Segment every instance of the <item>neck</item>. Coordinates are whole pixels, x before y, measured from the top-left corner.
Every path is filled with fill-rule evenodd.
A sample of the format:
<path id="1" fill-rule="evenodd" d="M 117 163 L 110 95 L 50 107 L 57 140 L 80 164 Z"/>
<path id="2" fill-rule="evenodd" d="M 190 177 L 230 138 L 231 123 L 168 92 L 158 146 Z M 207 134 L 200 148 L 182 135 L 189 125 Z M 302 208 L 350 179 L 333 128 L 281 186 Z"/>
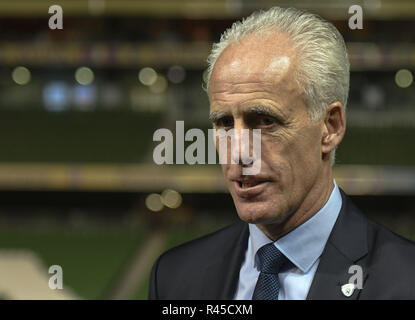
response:
<path id="1" fill-rule="evenodd" d="M 319 181 L 314 184 L 312 188 L 298 208 L 284 221 L 282 223 L 268 224 L 258 224 L 258 226 L 268 237 L 274 241 L 276 241 L 312 217 L 326 204 L 332 192 L 334 187 L 332 171 L 330 166 L 329 172 L 327 172 L 323 181 Z"/>

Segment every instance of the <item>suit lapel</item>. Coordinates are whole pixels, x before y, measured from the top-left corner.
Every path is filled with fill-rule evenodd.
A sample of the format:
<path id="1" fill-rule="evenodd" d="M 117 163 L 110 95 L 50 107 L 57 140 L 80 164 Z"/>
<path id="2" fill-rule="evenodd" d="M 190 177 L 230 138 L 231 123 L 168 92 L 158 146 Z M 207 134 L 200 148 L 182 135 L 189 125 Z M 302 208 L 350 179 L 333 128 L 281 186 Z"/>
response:
<path id="1" fill-rule="evenodd" d="M 361 290 L 355 289 L 352 295 L 348 297 L 342 292 L 342 286 L 348 283 L 353 274 L 348 272 L 351 265 L 360 265 L 363 270 L 363 278 L 366 279 L 368 275 L 366 269 L 361 263 L 361 259 L 368 253 L 367 238 L 367 220 L 352 203 L 341 189 L 342 201 L 342 207 L 337 220 L 334 226 L 323 253 L 320 258 L 320 262 L 315 275 L 308 294 L 307 299 L 357 299 Z"/>
<path id="2" fill-rule="evenodd" d="M 249 229 L 247 223 L 241 223 L 240 233 L 226 244 L 224 248 L 218 248 L 218 256 L 216 260 L 206 268 L 204 277 L 202 293 L 202 299 L 215 299 L 228 300 L 233 299 L 239 277 L 240 268 L 244 258 L 247 247 L 249 234 Z"/>
<path id="3" fill-rule="evenodd" d="M 358 299 L 361 290 L 355 289 L 350 297 L 343 294 L 341 287 L 349 282 L 350 277 L 354 274 L 349 273 L 349 267 L 355 264 L 362 266 L 364 280 L 369 276 L 362 260 L 368 252 L 367 237 L 367 220 L 346 196 L 344 192 L 340 189 L 342 197 L 342 207 L 322 255 L 308 294 L 306 299 Z M 236 289 L 241 265 L 244 259 L 249 237 L 249 229 L 247 223 L 241 223 L 239 230 L 222 248 L 218 247 L 218 254 L 217 259 L 207 266 L 204 273 L 201 291 L 201 299 L 232 299 Z"/>

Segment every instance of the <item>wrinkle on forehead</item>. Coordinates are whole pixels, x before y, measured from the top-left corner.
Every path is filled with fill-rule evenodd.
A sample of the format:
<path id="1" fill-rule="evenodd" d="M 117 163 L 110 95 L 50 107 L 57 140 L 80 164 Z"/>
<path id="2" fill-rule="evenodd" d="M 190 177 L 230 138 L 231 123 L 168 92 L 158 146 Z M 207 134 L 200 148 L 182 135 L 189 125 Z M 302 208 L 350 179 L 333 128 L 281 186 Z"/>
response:
<path id="1" fill-rule="evenodd" d="M 226 94 L 235 92 L 241 94 L 247 94 L 254 93 L 258 92 L 258 86 L 262 87 L 261 88 L 261 92 L 267 92 L 271 95 L 275 89 L 273 83 L 269 82 L 264 82 L 262 77 L 257 81 L 239 81 L 225 82 L 221 82 L 219 86 L 214 86 L 211 92 L 218 95 L 217 98 L 219 98 L 223 93 L 226 97 Z"/>

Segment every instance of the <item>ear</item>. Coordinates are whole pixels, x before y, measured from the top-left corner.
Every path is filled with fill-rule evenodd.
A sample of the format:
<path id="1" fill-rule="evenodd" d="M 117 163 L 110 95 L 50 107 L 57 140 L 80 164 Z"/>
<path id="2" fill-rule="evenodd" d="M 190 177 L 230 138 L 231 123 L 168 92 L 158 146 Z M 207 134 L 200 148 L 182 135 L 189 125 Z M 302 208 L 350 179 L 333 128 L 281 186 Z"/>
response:
<path id="1" fill-rule="evenodd" d="M 322 155 L 323 159 L 330 159 L 330 153 L 339 145 L 343 138 L 346 130 L 346 119 L 344 111 L 341 102 L 336 101 L 329 105 L 327 109 L 324 117 L 322 137 Z"/>

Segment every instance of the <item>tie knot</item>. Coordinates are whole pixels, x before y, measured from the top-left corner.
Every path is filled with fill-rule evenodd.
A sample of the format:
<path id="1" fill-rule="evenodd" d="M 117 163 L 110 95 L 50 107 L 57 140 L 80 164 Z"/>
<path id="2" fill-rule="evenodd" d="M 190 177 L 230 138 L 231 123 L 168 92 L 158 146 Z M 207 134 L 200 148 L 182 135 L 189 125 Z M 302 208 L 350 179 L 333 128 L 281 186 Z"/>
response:
<path id="1" fill-rule="evenodd" d="M 257 254 L 259 261 L 259 266 L 260 272 L 266 273 L 277 274 L 279 273 L 281 267 L 287 262 L 287 258 L 281 252 L 273 243 L 265 245 L 258 250 Z"/>

